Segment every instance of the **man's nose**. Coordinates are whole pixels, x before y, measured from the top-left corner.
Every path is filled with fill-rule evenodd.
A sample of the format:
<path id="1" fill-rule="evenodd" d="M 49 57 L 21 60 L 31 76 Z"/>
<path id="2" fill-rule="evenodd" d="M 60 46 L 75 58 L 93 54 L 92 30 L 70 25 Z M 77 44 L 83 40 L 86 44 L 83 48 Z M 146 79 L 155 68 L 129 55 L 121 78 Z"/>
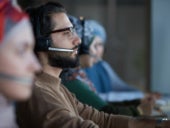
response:
<path id="1" fill-rule="evenodd" d="M 77 34 L 76 32 L 75 36 L 74 45 L 80 45 L 81 43 L 81 39 Z"/>

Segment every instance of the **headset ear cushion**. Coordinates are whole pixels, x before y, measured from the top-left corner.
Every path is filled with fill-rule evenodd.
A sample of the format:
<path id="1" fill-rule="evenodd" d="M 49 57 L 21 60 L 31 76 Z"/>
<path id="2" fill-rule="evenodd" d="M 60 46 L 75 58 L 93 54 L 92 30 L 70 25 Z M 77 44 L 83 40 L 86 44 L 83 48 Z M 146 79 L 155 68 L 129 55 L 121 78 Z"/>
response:
<path id="1" fill-rule="evenodd" d="M 46 37 L 40 37 L 36 39 L 35 48 L 34 47 L 35 51 L 48 51 L 48 49 L 50 46 L 51 42 L 50 38 Z"/>

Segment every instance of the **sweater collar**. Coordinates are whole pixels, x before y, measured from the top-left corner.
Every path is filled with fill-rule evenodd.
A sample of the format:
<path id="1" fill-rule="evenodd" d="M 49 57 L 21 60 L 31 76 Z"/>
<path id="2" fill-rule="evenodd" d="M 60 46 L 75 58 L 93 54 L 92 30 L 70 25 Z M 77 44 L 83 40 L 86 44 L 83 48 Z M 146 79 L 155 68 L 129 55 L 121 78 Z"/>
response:
<path id="1" fill-rule="evenodd" d="M 47 73 L 43 72 L 41 74 L 37 75 L 35 83 L 36 83 L 36 85 L 40 86 L 44 86 L 44 85 L 46 86 L 50 86 L 54 87 L 54 84 L 56 88 L 57 84 L 59 86 L 61 82 L 61 79 L 59 77 L 55 77 Z"/>

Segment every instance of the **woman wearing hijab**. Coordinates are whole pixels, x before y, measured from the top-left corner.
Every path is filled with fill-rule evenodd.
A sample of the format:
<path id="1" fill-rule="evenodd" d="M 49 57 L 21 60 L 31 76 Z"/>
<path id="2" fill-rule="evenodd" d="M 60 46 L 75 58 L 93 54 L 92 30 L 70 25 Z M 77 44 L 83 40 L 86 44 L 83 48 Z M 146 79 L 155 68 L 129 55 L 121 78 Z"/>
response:
<path id="1" fill-rule="evenodd" d="M 40 66 L 34 54 L 33 55 L 34 40 L 32 31 L 28 16 L 13 6 L 9 0 L 0 0 L 0 56 L 0 128 L 16 128 L 17 126 L 15 122 L 15 116 L 14 101 L 20 101 L 28 99 L 31 95 L 32 89 L 32 85 L 34 77 L 34 73 L 39 70 L 40 70 Z"/>

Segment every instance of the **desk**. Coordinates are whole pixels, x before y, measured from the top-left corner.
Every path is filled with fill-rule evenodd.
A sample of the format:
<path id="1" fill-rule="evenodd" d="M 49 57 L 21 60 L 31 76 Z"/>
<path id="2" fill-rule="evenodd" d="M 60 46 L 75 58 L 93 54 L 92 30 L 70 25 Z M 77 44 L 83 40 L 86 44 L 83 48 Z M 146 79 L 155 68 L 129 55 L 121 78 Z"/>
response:
<path id="1" fill-rule="evenodd" d="M 140 92 L 111 92 L 107 93 L 100 93 L 99 96 L 104 100 L 110 102 L 119 102 L 124 101 L 127 100 L 125 101 L 129 100 L 140 99 L 144 97 L 144 93 Z"/>
<path id="2" fill-rule="evenodd" d="M 164 95 L 160 98 L 162 99 L 157 100 L 156 103 L 157 106 L 161 108 L 160 109 L 164 112 L 163 113 L 167 114 L 168 117 L 170 117 L 170 95 Z"/>

